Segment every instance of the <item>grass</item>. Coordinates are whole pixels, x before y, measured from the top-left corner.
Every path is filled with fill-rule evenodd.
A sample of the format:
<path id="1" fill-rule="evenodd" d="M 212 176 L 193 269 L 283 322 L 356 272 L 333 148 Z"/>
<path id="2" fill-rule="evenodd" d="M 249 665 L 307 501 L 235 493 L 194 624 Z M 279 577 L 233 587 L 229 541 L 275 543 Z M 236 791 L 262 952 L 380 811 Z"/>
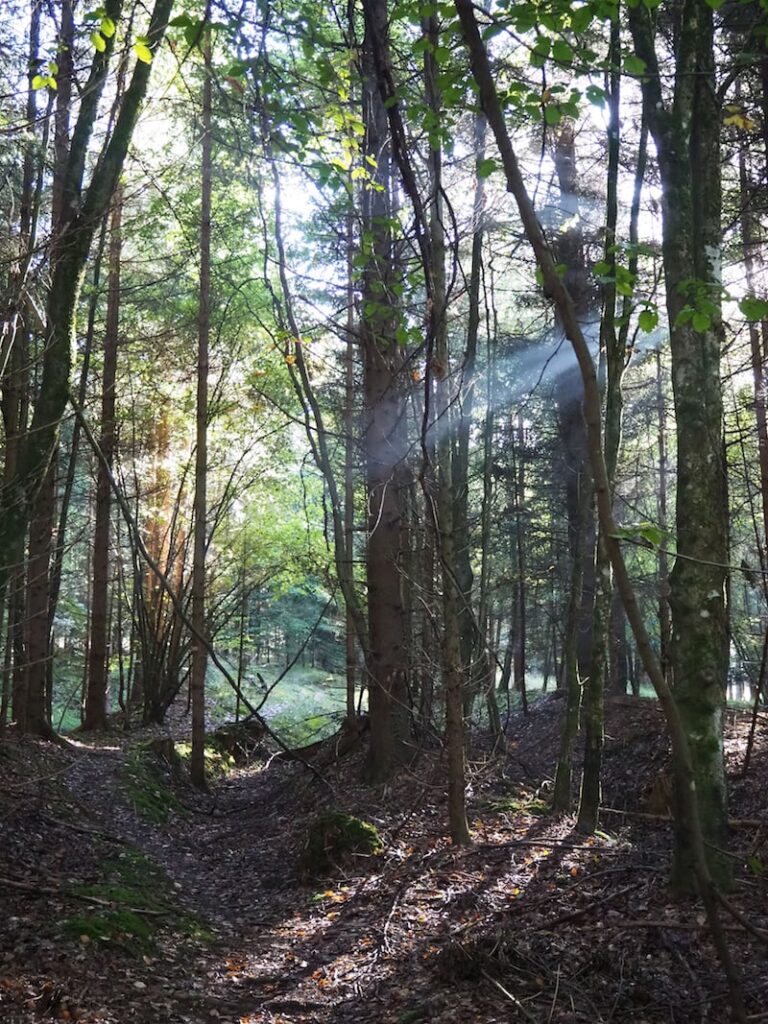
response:
<path id="1" fill-rule="evenodd" d="M 295 666 L 270 694 L 260 713 L 285 742 L 292 746 L 299 746 L 330 736 L 337 730 L 346 710 L 346 688 L 344 678 L 321 669 Z M 227 682 L 217 670 L 209 671 L 207 679 L 208 695 L 212 703 L 211 719 L 222 722 L 232 720 L 235 710 L 235 696 Z M 264 695 L 254 673 L 259 672 L 269 688 L 283 669 L 283 665 L 260 665 L 247 675 L 243 688 L 244 695 L 257 708 Z"/>

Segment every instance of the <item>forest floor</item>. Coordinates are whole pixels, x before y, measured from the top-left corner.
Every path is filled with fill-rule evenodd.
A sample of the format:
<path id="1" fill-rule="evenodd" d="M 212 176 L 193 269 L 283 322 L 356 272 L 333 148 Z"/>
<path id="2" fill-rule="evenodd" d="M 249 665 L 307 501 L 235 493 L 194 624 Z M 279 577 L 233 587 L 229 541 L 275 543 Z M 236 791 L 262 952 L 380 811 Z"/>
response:
<path id="1" fill-rule="evenodd" d="M 673 903 L 667 887 L 672 830 L 663 815 L 667 756 L 659 710 L 653 701 L 620 699 L 607 702 L 604 812 L 596 836 L 579 836 L 572 817 L 552 818 L 544 806 L 559 736 L 559 701 L 547 698 L 509 722 L 507 750 L 496 759 L 477 749 L 469 765 L 472 847 L 454 848 L 445 836 L 444 759 L 439 751 L 424 752 L 385 789 L 361 785 L 361 750 L 321 769 L 324 780 L 261 747 L 250 762 L 222 773 L 206 795 L 196 793 L 147 749 L 148 732 L 77 738 L 70 749 L 6 738 L 0 744 L 0 1018 L 4 1024 L 73 1019 L 88 1024 L 353 1024 L 613 1022 L 719 1022 L 728 1020 L 726 987 L 697 903 Z M 748 720 L 743 713 L 729 713 L 727 722 L 736 882 L 731 899 L 757 928 L 768 929 L 768 877 L 763 876 L 767 822 L 768 736 L 764 721 L 748 779 L 738 781 Z M 348 859 L 326 877 L 309 881 L 298 867 L 309 824 L 321 809 L 333 807 L 375 823 L 385 846 L 381 855 Z M 764 949 L 733 920 L 728 932 L 753 1020 L 768 1020 L 768 961 Z"/>

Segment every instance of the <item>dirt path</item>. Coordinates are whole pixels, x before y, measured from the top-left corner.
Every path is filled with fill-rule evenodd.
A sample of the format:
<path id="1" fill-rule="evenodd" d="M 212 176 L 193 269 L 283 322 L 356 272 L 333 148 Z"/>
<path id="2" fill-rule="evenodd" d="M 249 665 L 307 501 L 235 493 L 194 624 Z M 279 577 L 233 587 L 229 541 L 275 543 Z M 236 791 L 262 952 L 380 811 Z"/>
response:
<path id="1" fill-rule="evenodd" d="M 444 836 L 443 765 L 438 753 L 423 758 L 416 773 L 402 773 L 382 792 L 363 788 L 355 756 L 328 770 L 325 786 L 294 765 L 277 760 L 236 771 L 201 796 L 182 783 L 155 787 L 167 820 L 146 820 L 154 802 L 152 776 L 131 781 L 136 750 L 106 745 L 67 752 L 28 743 L 0 750 L 0 893 L 6 917 L 0 927 L 0 1019 L 3 1024 L 35 1024 L 58 1019 L 93 1024 L 373 1024 L 496 1024 L 526 1020 L 541 1024 L 649 1024 L 727 1021 L 724 983 L 696 907 L 671 904 L 666 884 L 670 843 L 669 827 L 618 816 L 604 819 L 602 834 L 589 838 L 574 833 L 572 820 L 544 816 L 536 782 L 545 776 L 558 730 L 550 712 L 534 712 L 503 762 L 480 762 L 473 767 L 472 848 L 455 850 Z M 308 820 L 326 804 L 340 807 L 376 823 L 385 842 L 384 855 L 312 883 L 301 882 L 296 867 Z M 636 714 L 631 729 L 618 717 L 609 723 L 606 788 L 615 804 L 622 795 L 630 808 L 639 804 L 637 780 L 649 778 L 664 754 L 649 710 Z M 89 893 L 137 907 L 157 927 L 150 946 L 129 950 L 118 931 L 102 940 L 78 934 L 78 916 L 108 911 L 86 902 Z M 752 1012 L 760 1011 L 768 994 L 766 959 L 736 928 L 730 932 Z M 768 928 L 768 888 L 764 880 L 744 871 L 733 897 L 758 927 Z M 764 788 L 757 778 L 737 798 L 756 815 L 766 813 Z M 736 848 L 755 843 L 752 835 L 736 836 Z"/>

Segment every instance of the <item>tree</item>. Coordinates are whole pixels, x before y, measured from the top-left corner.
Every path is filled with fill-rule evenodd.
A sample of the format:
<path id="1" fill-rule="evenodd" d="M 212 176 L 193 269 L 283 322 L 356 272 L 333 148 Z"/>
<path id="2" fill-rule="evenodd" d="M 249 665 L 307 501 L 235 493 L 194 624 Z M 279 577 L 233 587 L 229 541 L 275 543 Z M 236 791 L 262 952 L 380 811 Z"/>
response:
<path id="1" fill-rule="evenodd" d="M 664 279 L 671 351 L 677 435 L 676 561 L 670 577 L 672 636 L 670 658 L 676 701 L 689 739 L 710 869 L 721 884 L 729 883 L 730 859 L 722 853 L 727 844 L 727 805 L 722 740 L 722 720 L 728 664 L 728 629 L 724 568 L 729 561 L 727 487 L 722 428 L 723 412 L 720 355 L 723 343 L 721 255 L 722 251 L 720 143 L 720 114 L 714 63 L 714 17 L 712 7 L 703 0 L 671 6 L 668 39 L 664 39 L 646 7 L 629 8 L 629 23 L 637 56 L 642 63 L 641 84 L 645 114 L 656 146 L 662 186 Z M 689 836 L 677 828 L 674 882 L 683 891 L 694 884 Z M 663 91 L 660 67 L 665 46 L 672 48 L 674 79 L 670 96 Z"/>

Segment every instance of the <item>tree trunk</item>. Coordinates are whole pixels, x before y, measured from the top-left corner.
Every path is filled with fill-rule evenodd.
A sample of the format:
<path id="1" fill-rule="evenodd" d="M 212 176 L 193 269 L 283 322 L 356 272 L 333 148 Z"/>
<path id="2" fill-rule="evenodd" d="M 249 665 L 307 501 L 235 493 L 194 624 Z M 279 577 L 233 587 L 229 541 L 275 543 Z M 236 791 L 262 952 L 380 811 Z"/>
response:
<path id="1" fill-rule="evenodd" d="M 205 749 L 205 679 L 207 664 L 207 651 L 201 639 L 207 635 L 206 617 L 207 481 L 208 464 L 207 443 L 209 350 L 211 309 L 211 206 L 212 184 L 212 47 L 210 28 L 206 27 L 203 44 L 204 68 L 202 111 L 201 207 L 200 222 L 200 261 L 198 327 L 195 469 L 193 564 L 192 577 L 192 623 L 195 634 L 192 639 L 192 662 L 190 678 L 190 694 L 192 713 L 192 735 L 190 773 L 192 783 L 200 789 L 206 786 L 204 753 Z M 206 22 L 210 20 L 210 1 L 206 7 Z"/>
<path id="2" fill-rule="evenodd" d="M 399 571 L 401 527 L 400 473 L 406 454 L 403 352 L 396 338 L 398 300 L 391 287 L 396 284 L 391 229 L 393 177 L 391 149 L 386 112 L 378 85 L 374 47 L 387 36 L 387 0 L 368 0 L 365 5 L 365 35 L 362 49 L 365 152 L 376 157 L 376 187 L 364 190 L 362 216 L 364 234 L 371 239 L 368 261 L 363 273 L 360 335 L 364 360 L 364 446 L 368 516 L 367 572 L 369 628 L 368 678 L 369 688 L 370 744 L 366 776 L 372 781 L 386 780 L 395 764 L 407 760 L 409 753 L 409 709 L 407 703 L 407 675 L 408 655 L 404 641 L 403 606 Z"/>
<path id="3" fill-rule="evenodd" d="M 95 504 L 95 518 L 92 563 L 92 589 L 87 684 L 84 725 L 85 730 L 104 729 L 107 725 L 109 678 L 109 648 L 107 616 L 110 567 L 111 488 L 109 478 L 114 460 L 116 439 L 115 399 L 120 303 L 120 284 L 122 196 L 118 188 L 113 204 L 109 256 L 109 276 L 103 360 L 100 446 L 105 462 L 98 465 Z"/>
<path id="4" fill-rule="evenodd" d="M 656 146 L 663 193 L 663 254 L 677 432 L 677 493 L 676 510 L 677 558 L 670 577 L 672 636 L 670 655 L 676 700 L 691 747 L 695 781 L 710 870 L 719 884 L 730 884 L 731 866 L 725 850 L 728 832 L 722 725 L 729 652 L 724 568 L 728 562 L 727 485 L 723 443 L 720 359 L 723 337 L 721 314 L 721 249 L 720 110 L 715 78 L 713 11 L 704 0 L 695 0 L 677 9 L 674 105 L 669 107 L 662 93 L 651 18 L 647 9 L 629 9 L 629 22 L 635 49 L 649 71 L 642 81 L 644 109 Z M 673 882 L 677 891 L 690 891 L 695 884 L 690 837 L 678 827 L 676 835 Z"/>
<path id="5" fill-rule="evenodd" d="M 48 712 L 46 696 L 47 661 L 49 657 L 49 632 L 50 562 L 55 506 L 56 462 L 55 457 L 50 463 L 43 481 L 32 504 L 32 516 L 29 529 L 29 554 L 27 566 L 27 592 L 25 626 L 26 673 L 25 692 L 25 712 L 23 718 L 23 732 L 51 739 L 53 733 Z"/>
<path id="6" fill-rule="evenodd" d="M 470 840 L 466 814 L 463 691 L 460 603 L 470 597 L 454 574 L 457 561 L 454 504 L 450 378 L 448 342 L 446 260 L 441 147 L 433 141 L 430 146 L 430 183 L 429 232 L 431 265 L 424 270 L 431 278 L 430 294 L 432 310 L 434 357 L 427 372 L 435 375 L 435 418 L 430 428 L 437 431 L 437 530 L 441 565 L 443 626 L 442 669 L 446 715 L 446 743 L 448 759 L 448 813 L 451 838 L 454 844 L 468 844 Z M 425 19 L 425 34 L 433 47 L 424 53 L 425 88 L 428 107 L 438 120 L 443 109 L 438 79 L 438 69 L 433 50 L 439 45 L 438 21 L 434 14 Z"/>

